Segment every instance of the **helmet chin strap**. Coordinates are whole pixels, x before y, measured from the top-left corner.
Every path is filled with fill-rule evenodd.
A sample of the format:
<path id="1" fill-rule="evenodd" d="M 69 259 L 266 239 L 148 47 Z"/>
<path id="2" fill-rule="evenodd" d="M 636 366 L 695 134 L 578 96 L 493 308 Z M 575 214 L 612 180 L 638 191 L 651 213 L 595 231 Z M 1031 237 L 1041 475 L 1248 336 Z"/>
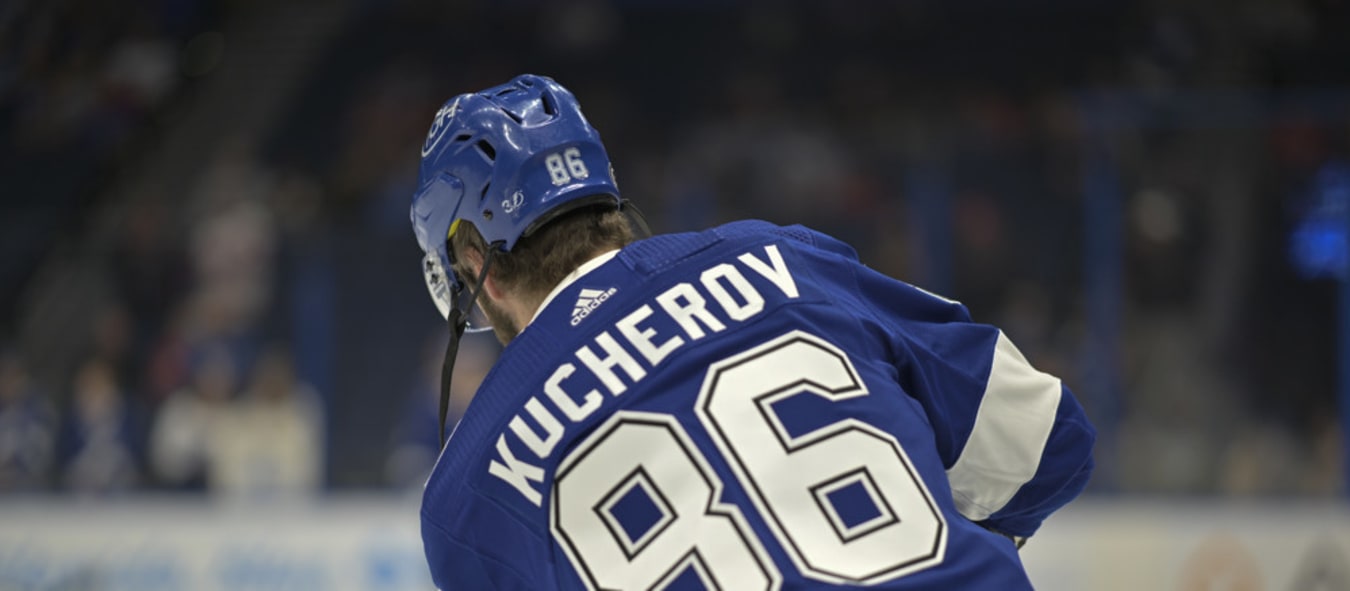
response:
<path id="1" fill-rule="evenodd" d="M 461 283 L 451 297 L 451 309 L 447 317 L 450 333 L 441 373 L 441 387 L 439 407 L 439 428 L 438 433 L 441 449 L 447 442 L 445 434 L 453 373 L 460 341 L 468 323 L 468 315 L 474 306 L 484 284 L 493 258 L 492 254 L 495 248 L 488 248 L 484 256 L 484 261 L 475 285 L 467 290 Z"/>
<path id="2" fill-rule="evenodd" d="M 620 200 L 620 210 L 625 213 L 634 231 L 634 233 L 638 239 L 644 239 L 652 236 L 652 232 L 644 215 L 638 207 L 632 202 L 626 199 Z"/>

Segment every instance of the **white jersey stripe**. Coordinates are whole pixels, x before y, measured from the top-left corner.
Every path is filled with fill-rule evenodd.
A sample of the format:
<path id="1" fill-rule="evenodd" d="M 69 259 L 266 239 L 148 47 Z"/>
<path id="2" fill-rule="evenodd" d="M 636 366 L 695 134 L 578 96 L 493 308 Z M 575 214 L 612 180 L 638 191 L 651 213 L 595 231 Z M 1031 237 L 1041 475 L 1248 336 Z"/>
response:
<path id="1" fill-rule="evenodd" d="M 984 520 L 1005 506 L 1023 485 L 1035 475 L 1044 447 L 1052 428 L 1062 394 L 1061 382 L 1058 378 L 1038 371 L 1030 365 L 1013 343 L 1000 331 L 994 352 L 990 373 L 972 431 L 960 456 L 947 472 L 957 510 L 972 521 Z"/>

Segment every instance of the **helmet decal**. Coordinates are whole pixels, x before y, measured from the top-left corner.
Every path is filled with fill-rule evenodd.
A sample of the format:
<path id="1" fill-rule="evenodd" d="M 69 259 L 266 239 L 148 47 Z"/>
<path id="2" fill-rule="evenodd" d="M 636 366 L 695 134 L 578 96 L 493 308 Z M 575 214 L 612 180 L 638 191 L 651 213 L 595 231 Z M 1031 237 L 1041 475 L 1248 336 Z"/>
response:
<path id="1" fill-rule="evenodd" d="M 438 144 L 448 128 L 447 124 L 456 113 L 461 97 L 456 97 L 450 104 L 443 106 L 436 114 L 432 125 L 429 131 L 421 152 L 422 157 L 426 157 Z"/>

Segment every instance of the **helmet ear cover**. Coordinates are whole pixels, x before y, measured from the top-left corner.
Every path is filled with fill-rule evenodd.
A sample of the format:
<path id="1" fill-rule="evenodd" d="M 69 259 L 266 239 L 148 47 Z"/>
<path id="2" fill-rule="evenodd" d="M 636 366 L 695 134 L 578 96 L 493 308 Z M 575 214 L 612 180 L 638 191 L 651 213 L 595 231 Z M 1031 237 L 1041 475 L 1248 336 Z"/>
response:
<path id="1" fill-rule="evenodd" d="M 437 175 L 414 196 L 411 215 L 416 237 L 425 254 L 422 269 L 429 294 L 442 316 L 448 318 L 455 297 L 462 289 L 462 285 L 453 272 L 448 240 L 452 218 L 463 194 L 463 184 L 458 177 L 444 173 Z"/>

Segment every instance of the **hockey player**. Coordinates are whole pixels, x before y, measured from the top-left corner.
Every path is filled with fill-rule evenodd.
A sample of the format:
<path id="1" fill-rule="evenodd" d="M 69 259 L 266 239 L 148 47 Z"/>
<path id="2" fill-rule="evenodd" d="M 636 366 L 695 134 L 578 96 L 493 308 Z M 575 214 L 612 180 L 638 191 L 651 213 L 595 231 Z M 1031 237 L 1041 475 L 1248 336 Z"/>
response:
<path id="1" fill-rule="evenodd" d="M 468 324 L 489 324 L 506 347 L 456 428 L 426 485 L 421 515 L 426 557 L 440 589 L 916 589 L 1029 589 L 1017 550 L 1047 516 L 1082 492 L 1092 468 L 1093 429 L 1061 380 L 1035 370 L 999 329 L 973 322 L 963 306 L 862 266 L 849 245 L 806 228 L 746 220 L 701 232 L 635 239 L 604 147 L 571 93 L 549 78 L 523 75 L 501 86 L 453 98 L 437 113 L 424 147 L 412 218 L 431 295 L 453 331 L 444 378 L 448 381 L 457 339 Z M 467 319 L 476 306 L 487 318 Z"/>

